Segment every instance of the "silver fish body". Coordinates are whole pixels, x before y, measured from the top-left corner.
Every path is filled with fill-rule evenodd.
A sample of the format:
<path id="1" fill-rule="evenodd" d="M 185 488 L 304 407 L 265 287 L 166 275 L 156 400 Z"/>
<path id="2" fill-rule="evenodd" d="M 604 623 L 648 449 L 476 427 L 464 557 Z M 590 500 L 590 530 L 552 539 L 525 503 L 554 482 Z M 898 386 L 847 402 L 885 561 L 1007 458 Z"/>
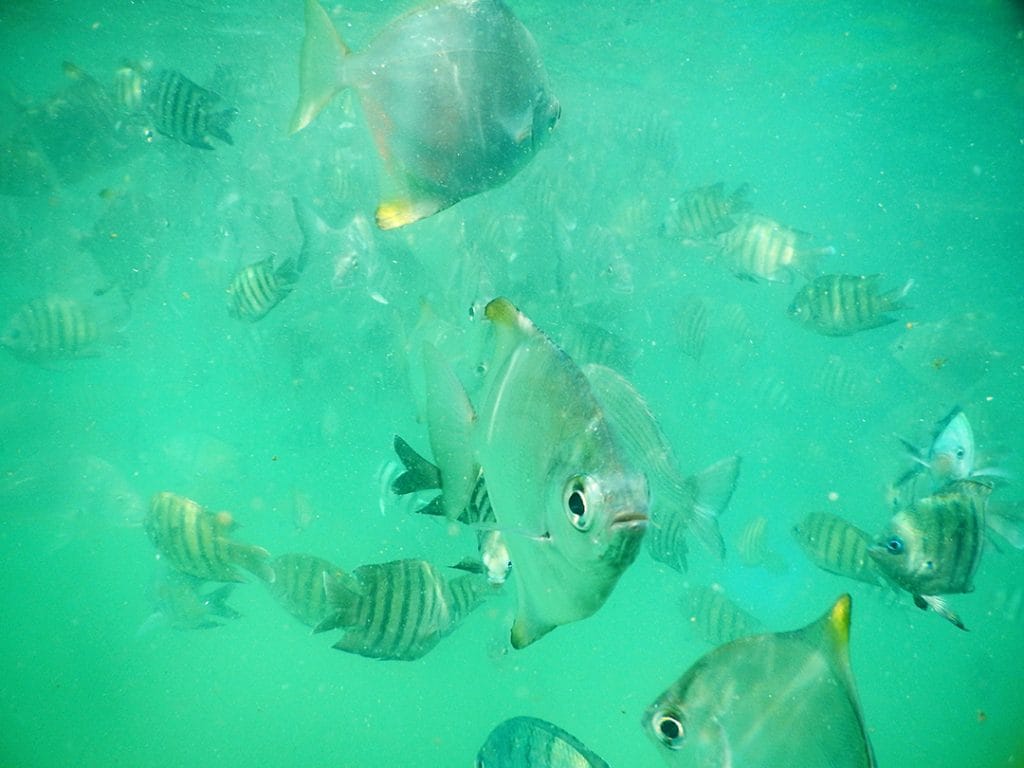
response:
<path id="1" fill-rule="evenodd" d="M 475 762 L 475 768 L 589 768 L 608 768 L 608 764 L 575 737 L 552 723 L 537 718 L 520 716 L 503 721 L 493 729 L 480 749 Z"/>
<path id="2" fill-rule="evenodd" d="M 326 13 L 315 0 L 306 0 L 306 32 L 301 55 L 300 99 L 291 126 L 293 133 L 307 125 L 341 88 L 355 88 L 395 190 L 378 207 L 376 219 L 381 228 L 399 227 L 431 215 L 459 201 L 507 181 L 530 160 L 557 122 L 561 109 L 552 93 L 533 38 L 500 0 L 452 0 L 431 5 L 398 18 L 383 29 L 365 51 L 349 54 Z"/>
<path id="3" fill-rule="evenodd" d="M 284 608 L 301 622 L 311 627 L 315 626 L 325 619 L 331 612 L 324 584 L 326 579 L 343 580 L 346 576 L 341 569 L 324 559 L 311 555 L 290 553 L 281 555 L 273 559 L 270 564 L 275 576 L 274 581 L 267 586 L 270 592 Z"/>
<path id="4" fill-rule="evenodd" d="M 844 336 L 882 326 L 893 322 L 897 319 L 888 313 L 902 308 L 901 301 L 913 285 L 913 281 L 909 281 L 901 287 L 883 292 L 880 287 L 881 275 L 866 275 L 828 274 L 817 277 L 801 289 L 793 300 L 788 311 L 789 316 L 805 327 L 827 336 Z"/>
<path id="5" fill-rule="evenodd" d="M 945 489 L 917 501 L 895 513 L 886 528 L 869 550 L 869 554 L 889 580 L 913 595 L 918 607 L 930 606 L 961 629 L 964 625 L 936 596 L 973 591 L 973 579 L 980 561 L 985 538 L 986 508 L 991 486 L 966 479 L 949 484 Z"/>
<path id="6" fill-rule="evenodd" d="M 465 575 L 448 582 L 436 567 L 424 560 L 403 560 L 361 566 L 354 571 L 351 579 L 340 580 L 327 573 L 323 577 L 330 609 L 328 616 L 313 629 L 316 633 L 338 628 L 345 630 L 342 638 L 333 646 L 337 649 L 375 659 L 411 661 L 422 657 L 432 649 L 490 594 L 490 585 L 480 575 Z"/>
<path id="7" fill-rule="evenodd" d="M 792 529 L 793 536 L 810 560 L 818 567 L 841 576 L 876 585 L 885 583 L 881 572 L 868 551 L 873 542 L 871 536 L 842 518 L 832 514 L 823 512 L 809 514 Z"/>
<path id="8" fill-rule="evenodd" d="M 209 139 L 215 138 L 229 145 L 234 144 L 228 130 L 237 113 L 235 108 L 220 108 L 221 96 L 198 85 L 179 72 L 172 70 L 157 70 L 145 78 L 142 88 L 142 104 L 154 127 L 161 134 L 196 148 L 213 150 L 214 146 Z"/>
<path id="9" fill-rule="evenodd" d="M 506 299 L 494 299 L 484 312 L 495 328 L 495 350 L 487 372 L 478 416 L 459 381 L 433 345 L 423 345 L 428 385 L 428 420 L 433 454 L 441 470 L 449 518 L 463 508 L 482 469 L 498 527 L 510 552 L 519 603 L 511 635 L 512 646 L 522 649 L 560 625 L 591 616 L 606 601 L 622 573 L 635 560 L 647 523 L 648 490 L 644 475 L 618 443 L 608 419 L 579 368 Z"/>
<path id="10" fill-rule="evenodd" d="M 723 181 L 712 185 L 689 190 L 676 199 L 670 201 L 669 210 L 662 225 L 662 233 L 667 236 L 686 240 L 707 241 L 732 229 L 736 225 L 733 216 L 749 209 L 748 197 L 750 190 L 749 185 L 743 184 L 730 194 L 726 194 Z"/>
<path id="11" fill-rule="evenodd" d="M 0 339 L 0 345 L 21 359 L 33 362 L 44 362 L 67 358 L 80 357 L 95 354 L 101 334 L 95 315 L 88 306 L 74 299 L 55 295 L 36 299 L 22 306 L 8 322 Z"/>
<path id="12" fill-rule="evenodd" d="M 161 492 L 154 495 L 144 526 L 152 542 L 160 554 L 177 571 L 203 579 L 231 582 L 245 581 L 234 566 L 241 566 L 267 582 L 273 581 L 274 573 L 268 563 L 269 554 L 260 547 L 233 541 L 227 536 L 234 523 L 229 513 L 211 513 L 192 500 L 168 492 Z"/>
<path id="13" fill-rule="evenodd" d="M 706 768 L 737 768 L 741 766 L 829 766 L 833 768 L 871 768 L 876 765 L 863 720 L 849 658 L 850 597 L 844 594 L 822 618 L 798 631 L 744 637 L 717 648 L 702 657 L 648 707 L 641 722 L 667 765 Z"/>
<path id="14" fill-rule="evenodd" d="M 835 253 L 832 247 L 812 247 L 808 245 L 809 235 L 785 226 L 770 218 L 759 214 L 745 213 L 735 217 L 735 225 L 717 237 L 723 261 L 737 277 L 754 281 L 791 282 L 794 274 L 810 277 L 815 273 L 817 258 Z"/>

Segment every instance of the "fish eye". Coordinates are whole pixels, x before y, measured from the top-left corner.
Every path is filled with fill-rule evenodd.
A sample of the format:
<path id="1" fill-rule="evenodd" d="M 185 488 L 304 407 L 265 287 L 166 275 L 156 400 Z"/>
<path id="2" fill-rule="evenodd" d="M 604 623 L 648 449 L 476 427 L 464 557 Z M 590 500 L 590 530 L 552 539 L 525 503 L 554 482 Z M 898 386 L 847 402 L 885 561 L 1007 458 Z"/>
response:
<path id="1" fill-rule="evenodd" d="M 892 554 L 898 555 L 903 553 L 905 548 L 903 540 L 897 536 L 893 536 L 884 543 L 887 551 Z"/>
<path id="2" fill-rule="evenodd" d="M 957 449 L 955 455 L 957 460 L 963 460 L 965 456 L 965 451 L 962 447 Z"/>
<path id="3" fill-rule="evenodd" d="M 685 739 L 685 731 L 682 721 L 676 713 L 669 711 L 659 711 L 653 716 L 652 723 L 655 732 L 660 742 L 670 749 L 675 750 L 682 748 Z"/>
<path id="4" fill-rule="evenodd" d="M 593 515 L 588 514 L 587 485 L 587 477 L 577 476 L 569 480 L 564 497 L 564 508 L 568 518 L 573 527 L 580 531 L 586 531 L 591 527 L 593 520 Z"/>

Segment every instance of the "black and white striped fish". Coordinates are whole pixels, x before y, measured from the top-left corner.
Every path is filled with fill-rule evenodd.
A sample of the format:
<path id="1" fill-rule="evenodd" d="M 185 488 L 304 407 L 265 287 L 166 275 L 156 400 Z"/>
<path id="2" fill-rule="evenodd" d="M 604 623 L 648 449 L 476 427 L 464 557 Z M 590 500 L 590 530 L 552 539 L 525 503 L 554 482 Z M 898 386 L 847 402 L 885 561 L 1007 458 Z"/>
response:
<path id="1" fill-rule="evenodd" d="M 749 184 L 741 184 L 731 195 L 726 195 L 723 181 L 712 185 L 697 188 L 686 191 L 677 199 L 670 200 L 669 209 L 662 226 L 662 234 L 683 240 L 704 241 L 709 240 L 731 229 L 736 224 L 732 216 L 749 209 L 749 203 L 747 199 L 750 189 Z"/>
<path id="2" fill-rule="evenodd" d="M 793 536 L 810 560 L 819 568 L 844 577 L 876 585 L 884 584 L 884 580 L 880 570 L 869 554 L 872 537 L 846 520 L 831 513 L 819 512 L 809 514 L 792 529 Z"/>
<path id="3" fill-rule="evenodd" d="M 270 563 L 276 578 L 267 586 L 271 593 L 285 609 L 303 623 L 311 627 L 315 626 L 325 619 L 331 612 L 325 589 L 325 578 L 343 581 L 348 578 L 341 569 L 324 559 L 311 555 L 290 553 L 278 556 Z"/>
<path id="4" fill-rule="evenodd" d="M 881 570 L 892 582 L 913 595 L 915 604 L 922 609 L 930 607 L 960 629 L 965 629 L 961 620 L 939 596 L 973 591 L 973 578 L 979 564 L 985 538 L 986 508 L 991 486 L 970 479 L 951 483 L 942 490 L 915 502 L 894 514 L 886 529 L 869 549 L 869 554 Z"/>
<path id="5" fill-rule="evenodd" d="M 908 280 L 903 286 L 883 292 L 880 287 L 881 275 L 864 275 L 830 274 L 820 276 L 800 289 L 787 311 L 789 316 L 807 328 L 828 336 L 844 336 L 892 323 L 897 319 L 887 313 L 903 308 L 901 302 L 913 285 L 913 280 Z"/>
<path id="6" fill-rule="evenodd" d="M 226 512 L 211 513 L 190 499 L 168 492 L 160 492 L 154 496 L 144 525 L 151 540 L 160 554 L 178 571 L 203 579 L 228 582 L 244 581 L 234 566 L 240 566 L 267 582 L 274 581 L 274 572 L 268 563 L 269 555 L 263 548 L 231 540 L 227 535 L 234 526 L 232 515 Z"/>
<path id="7" fill-rule="evenodd" d="M 478 575 L 464 575 L 447 582 L 438 569 L 428 562 L 412 559 L 360 566 L 352 574 L 354 581 L 343 581 L 325 574 L 324 585 L 332 613 L 314 628 L 314 633 L 340 628 L 345 631 L 333 648 L 376 659 L 410 661 L 420 658 L 433 649 L 442 638 L 453 632 L 461 620 L 479 605 L 492 590 L 486 579 Z"/>
<path id="8" fill-rule="evenodd" d="M 234 108 L 219 108 L 221 96 L 198 85 L 176 70 L 157 70 L 143 80 L 141 96 L 143 105 L 155 128 L 161 134 L 200 149 L 214 149 L 210 139 L 215 138 L 232 146 L 233 140 L 227 130 L 239 112 Z M 130 89 L 127 95 L 120 98 L 131 98 Z M 125 87 L 130 88 L 130 80 L 126 78 L 128 83 Z"/>
<path id="9" fill-rule="evenodd" d="M 101 331 L 94 315 L 88 306 L 74 299 L 55 295 L 38 298 L 21 307 L 9 321 L 0 337 L 0 344 L 18 358 L 35 362 L 45 362 L 63 358 L 73 358 L 96 354 Z"/>
<path id="10" fill-rule="evenodd" d="M 834 254 L 834 247 L 810 247 L 808 234 L 789 228 L 770 218 L 759 214 L 745 213 L 736 217 L 735 226 L 717 237 L 716 241 L 721 248 L 721 257 L 728 268 L 738 277 L 753 281 L 792 282 L 794 273 L 809 277 L 815 273 L 817 260 L 822 256 Z"/>

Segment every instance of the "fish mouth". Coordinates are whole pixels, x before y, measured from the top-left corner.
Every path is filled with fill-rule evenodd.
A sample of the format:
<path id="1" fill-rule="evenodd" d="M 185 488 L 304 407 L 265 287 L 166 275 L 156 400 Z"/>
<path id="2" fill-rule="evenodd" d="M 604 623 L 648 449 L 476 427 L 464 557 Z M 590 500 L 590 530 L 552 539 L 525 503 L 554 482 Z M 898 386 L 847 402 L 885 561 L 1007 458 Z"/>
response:
<path id="1" fill-rule="evenodd" d="M 617 514 L 611 521 L 610 529 L 627 528 L 646 528 L 649 522 L 649 518 L 646 513 L 637 511 L 628 511 Z"/>

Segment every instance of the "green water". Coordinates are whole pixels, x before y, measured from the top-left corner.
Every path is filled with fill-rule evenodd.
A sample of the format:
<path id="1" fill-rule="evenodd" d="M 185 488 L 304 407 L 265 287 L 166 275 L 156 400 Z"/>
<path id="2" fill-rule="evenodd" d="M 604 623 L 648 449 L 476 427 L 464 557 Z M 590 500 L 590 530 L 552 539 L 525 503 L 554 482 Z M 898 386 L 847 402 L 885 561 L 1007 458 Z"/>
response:
<path id="1" fill-rule="evenodd" d="M 294 293 L 255 326 L 228 318 L 224 288 L 242 265 L 300 247 L 289 198 L 298 194 L 337 226 L 374 210 L 378 162 L 359 110 L 339 99 L 301 135 L 284 135 L 296 99 L 301 3 L 5 3 L 0 9 L 5 119 L 65 88 L 60 62 L 68 59 L 106 84 L 123 58 L 146 59 L 215 88 L 239 109 L 231 145 L 204 152 L 168 139 L 33 196 L 0 196 L 0 314 L 5 320 L 37 296 L 60 294 L 93 301 L 109 316 L 101 355 L 40 366 L 0 354 L 0 539 L 4 578 L 0 643 L 0 766 L 469 766 L 491 727 L 516 714 L 545 718 L 572 732 L 617 768 L 659 763 L 638 722 L 645 706 L 707 649 L 679 608 L 685 587 L 718 582 L 772 632 L 806 625 L 845 590 L 853 594 L 852 662 L 879 766 L 1002 766 L 1024 762 L 1023 555 L 1004 545 L 985 549 L 973 593 L 950 598 L 970 633 L 882 592 L 814 568 L 788 535 L 793 523 L 826 508 L 875 533 L 887 519 L 886 487 L 906 468 L 898 435 L 926 445 L 933 423 L 958 404 L 968 412 L 981 453 L 1019 478 L 1024 317 L 1020 255 L 1024 232 L 1024 17 L 1015 2 L 960 3 L 512 3 L 538 42 L 563 112 L 550 144 L 510 183 L 400 231 L 376 235 L 376 258 L 339 277 L 332 253 L 310 265 Z M 598 615 L 559 629 L 522 652 L 506 647 L 513 596 L 492 599 L 426 657 L 414 663 L 378 662 L 336 651 L 276 606 L 258 583 L 240 584 L 229 601 L 244 617 L 215 630 L 185 631 L 149 625 L 157 567 L 139 517 L 154 492 L 170 490 L 235 514 L 238 538 L 279 553 L 308 551 L 347 567 L 410 556 L 446 564 L 474 551 L 476 537 L 415 516 L 381 491 L 379 475 L 397 432 L 425 450 L 415 346 L 424 297 L 442 319 L 469 327 L 469 306 L 505 294 L 557 340 L 590 322 L 617 333 L 630 350 L 630 378 L 647 398 L 688 474 L 734 452 L 743 458 L 739 485 L 720 523 L 730 554 L 718 564 L 691 538 L 691 565 L 685 577 L 641 554 Z M 686 246 L 658 234 L 670 196 L 717 181 L 751 184 L 753 208 L 836 248 L 822 270 L 884 275 L 887 286 L 916 281 L 897 323 L 841 339 L 814 335 L 784 314 L 798 286 L 736 280 L 707 247 Z M 99 298 L 114 247 L 87 237 L 127 237 L 154 267 L 125 310 L 116 288 Z M 766 515 L 768 544 L 788 565 L 779 575 L 741 565 L 734 544 L 749 520 Z M 335 20 L 355 49 L 408 4 L 363 1 Z M 709 306 L 707 340 L 699 361 L 684 354 L 677 316 L 693 295 Z M 461 371 L 474 371 L 473 348 L 455 343 Z M 1012 481 L 992 499 L 1020 499 Z M 128 212 L 113 205 L 126 198 L 146 201 Z"/>

